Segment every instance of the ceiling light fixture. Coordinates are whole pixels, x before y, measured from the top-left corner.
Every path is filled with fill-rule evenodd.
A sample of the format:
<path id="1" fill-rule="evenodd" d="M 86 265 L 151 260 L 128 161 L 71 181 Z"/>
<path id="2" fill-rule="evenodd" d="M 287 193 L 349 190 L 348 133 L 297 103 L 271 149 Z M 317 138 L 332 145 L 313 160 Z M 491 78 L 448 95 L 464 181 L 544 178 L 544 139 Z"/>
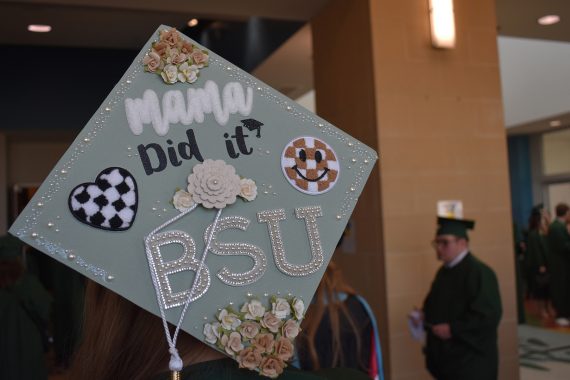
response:
<path id="1" fill-rule="evenodd" d="M 437 48 L 445 48 L 449 49 L 455 47 L 455 25 L 453 5 L 453 0 L 429 0 L 430 20 L 432 45 Z"/>
<path id="2" fill-rule="evenodd" d="M 30 32 L 42 33 L 46 33 L 51 31 L 52 29 L 53 28 L 49 25 L 34 24 L 30 24 L 27 28 Z"/>
<path id="3" fill-rule="evenodd" d="M 537 23 L 544 26 L 552 25 L 557 23 L 560 22 L 560 17 L 557 15 L 545 15 L 545 16 L 538 18 Z"/>
<path id="4" fill-rule="evenodd" d="M 193 27 L 197 25 L 198 25 L 198 19 L 194 18 L 190 20 L 189 20 L 187 24 L 188 24 L 189 27 Z"/>
<path id="5" fill-rule="evenodd" d="M 560 120 L 553 120 L 549 122 L 549 125 L 552 127 L 560 127 L 562 124 Z"/>

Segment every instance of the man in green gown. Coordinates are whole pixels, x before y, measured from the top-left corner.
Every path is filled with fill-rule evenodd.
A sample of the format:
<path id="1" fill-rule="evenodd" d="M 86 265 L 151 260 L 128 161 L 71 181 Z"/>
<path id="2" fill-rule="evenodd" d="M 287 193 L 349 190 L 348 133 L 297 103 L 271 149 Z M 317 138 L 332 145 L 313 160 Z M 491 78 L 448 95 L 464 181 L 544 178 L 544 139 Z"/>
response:
<path id="1" fill-rule="evenodd" d="M 498 282 L 494 271 L 469 252 L 467 229 L 473 229 L 474 221 L 444 218 L 438 218 L 439 225 L 433 245 L 443 265 L 438 272 L 423 306 L 424 324 L 427 334 L 427 340 L 425 350 L 427 368 L 437 380 L 486 380 L 497 379 L 498 363 L 497 329 L 502 313 Z"/>
<path id="2" fill-rule="evenodd" d="M 561 203 L 556 206 L 556 218 L 550 226 L 548 234 L 549 260 L 551 277 L 550 288 L 552 303 L 557 313 L 556 323 L 561 326 L 570 326 L 570 236 L 568 232 L 567 225 L 570 220 L 570 209 L 567 204 Z"/>

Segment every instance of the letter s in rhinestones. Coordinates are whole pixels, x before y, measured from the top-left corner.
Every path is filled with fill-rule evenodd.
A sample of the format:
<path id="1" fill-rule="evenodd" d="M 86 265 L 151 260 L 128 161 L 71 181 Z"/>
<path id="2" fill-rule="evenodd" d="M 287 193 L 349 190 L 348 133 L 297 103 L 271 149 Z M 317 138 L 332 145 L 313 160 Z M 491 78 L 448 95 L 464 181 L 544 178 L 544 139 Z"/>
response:
<path id="1" fill-rule="evenodd" d="M 246 243 L 222 243 L 217 240 L 218 234 L 227 229 L 240 229 L 245 231 L 249 225 L 250 221 L 244 217 L 236 216 L 223 217 L 219 220 L 211 241 L 210 251 L 217 255 L 224 256 L 248 256 L 253 260 L 254 264 L 250 270 L 242 273 L 236 273 L 232 272 L 226 267 L 221 268 L 217 275 L 222 282 L 231 286 L 242 286 L 254 283 L 262 277 L 266 270 L 267 266 L 267 262 L 265 254 L 260 248 L 254 245 Z M 207 242 L 212 226 L 211 224 L 206 230 L 204 234 L 204 241 Z"/>
<path id="2" fill-rule="evenodd" d="M 312 195 L 317 195 L 322 194 L 332 189 L 338 180 L 340 169 L 339 162 L 335 153 L 329 145 L 321 140 L 314 137 L 305 136 L 294 139 L 286 146 L 282 154 L 281 165 L 284 174 L 289 183 L 296 189 L 304 193 Z"/>

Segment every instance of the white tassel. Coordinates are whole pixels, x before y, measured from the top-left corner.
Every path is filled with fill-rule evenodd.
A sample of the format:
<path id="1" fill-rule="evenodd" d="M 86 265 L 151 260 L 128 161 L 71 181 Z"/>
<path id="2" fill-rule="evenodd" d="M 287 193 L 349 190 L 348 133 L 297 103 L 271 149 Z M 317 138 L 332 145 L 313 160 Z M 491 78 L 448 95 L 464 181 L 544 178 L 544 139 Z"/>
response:
<path id="1" fill-rule="evenodd" d="M 178 372 L 182 370 L 183 366 L 183 362 L 179 355 L 177 350 L 175 347 L 171 347 L 169 350 L 171 357 L 169 364 L 169 369 L 172 371 L 176 371 Z"/>

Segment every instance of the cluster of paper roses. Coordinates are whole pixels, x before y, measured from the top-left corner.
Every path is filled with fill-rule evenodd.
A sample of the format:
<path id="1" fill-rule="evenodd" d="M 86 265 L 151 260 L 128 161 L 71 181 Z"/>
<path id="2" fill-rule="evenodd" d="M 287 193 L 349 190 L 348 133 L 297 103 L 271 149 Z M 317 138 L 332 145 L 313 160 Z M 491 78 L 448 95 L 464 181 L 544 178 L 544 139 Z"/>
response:
<path id="1" fill-rule="evenodd" d="M 163 30 L 159 32 L 159 42 L 153 42 L 151 51 L 147 53 L 143 59 L 143 63 L 145 71 L 160 75 L 165 83 L 172 84 L 177 82 L 192 83 L 197 80 L 201 68 L 208 66 L 209 60 L 209 56 L 207 50 L 202 50 L 197 46 L 192 44 L 184 39 L 175 28 L 168 30 Z"/>
<path id="2" fill-rule="evenodd" d="M 258 371 L 261 375 L 273 378 L 279 376 L 287 365 L 286 362 L 292 358 L 294 354 L 293 341 L 300 332 L 300 324 L 304 316 L 305 306 L 301 299 L 291 297 L 287 299 L 273 296 L 270 300 L 271 306 L 267 310 L 259 300 L 253 299 L 243 305 L 239 312 L 229 307 L 223 309 L 219 312 L 216 322 L 205 324 L 204 329 L 205 341 L 215 345 L 221 350 L 225 351 L 238 362 L 240 367 Z"/>
<path id="3" fill-rule="evenodd" d="M 222 160 L 215 160 L 207 159 L 202 163 L 198 164 L 193 167 L 193 171 L 188 177 L 188 182 L 187 191 L 183 190 L 177 190 L 174 195 L 172 202 L 175 208 L 182 212 L 186 211 L 196 204 L 200 204 L 207 208 L 215 208 L 220 209 L 234 203 L 238 196 L 248 201 L 254 200 L 257 195 L 257 187 L 253 179 L 241 178 L 237 175 L 233 166 L 227 164 Z"/>

